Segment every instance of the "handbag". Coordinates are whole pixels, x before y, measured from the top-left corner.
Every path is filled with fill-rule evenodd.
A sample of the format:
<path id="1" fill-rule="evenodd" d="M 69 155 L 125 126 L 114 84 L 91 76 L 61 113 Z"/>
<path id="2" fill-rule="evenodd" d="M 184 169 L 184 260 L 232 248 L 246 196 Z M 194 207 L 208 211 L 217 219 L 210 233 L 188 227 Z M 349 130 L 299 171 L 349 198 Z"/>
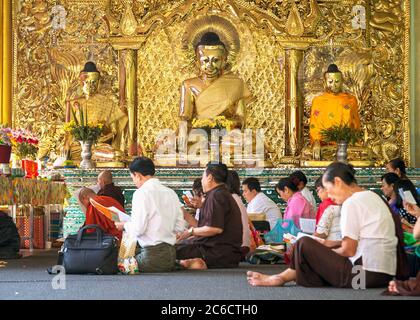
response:
<path id="1" fill-rule="evenodd" d="M 115 237 L 104 233 L 102 229 L 97 225 L 86 225 L 80 229 L 77 235 L 69 235 L 66 239 L 63 246 L 62 253 L 63 265 L 67 274 L 116 274 L 118 271 L 117 260 L 118 262 L 118 242 Z M 95 229 L 95 233 L 85 233 L 89 229 Z"/>
<path id="2" fill-rule="evenodd" d="M 123 235 L 119 251 L 118 260 L 118 268 L 120 273 L 127 275 L 139 274 L 138 263 L 135 256 L 136 254 L 137 243 L 137 239 L 124 232 Z"/>

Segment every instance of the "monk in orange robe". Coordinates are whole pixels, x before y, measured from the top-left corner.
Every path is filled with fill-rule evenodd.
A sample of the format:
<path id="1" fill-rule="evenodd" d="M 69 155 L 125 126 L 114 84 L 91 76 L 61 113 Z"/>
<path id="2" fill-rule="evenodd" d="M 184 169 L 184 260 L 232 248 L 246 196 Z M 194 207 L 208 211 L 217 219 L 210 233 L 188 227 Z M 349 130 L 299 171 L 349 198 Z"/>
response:
<path id="1" fill-rule="evenodd" d="M 326 88 L 326 92 L 321 95 L 314 98 L 312 104 L 310 122 L 310 130 L 309 132 L 311 143 L 319 142 L 322 144 L 321 130 L 329 128 L 336 125 L 347 125 L 355 129 L 360 129 L 360 120 L 357 99 L 352 95 L 343 91 L 343 77 L 341 72 L 335 64 L 331 64 L 328 69 L 324 74 L 324 79 Z"/>
<path id="2" fill-rule="evenodd" d="M 118 201 L 113 198 L 106 196 L 99 196 L 92 190 L 88 188 L 82 188 L 79 195 L 80 202 L 86 207 L 86 216 L 85 225 L 95 224 L 100 226 L 102 230 L 106 233 L 114 236 L 120 240 L 122 239 L 122 232 L 117 229 L 114 222 L 103 214 L 90 203 L 90 199 L 93 198 L 97 202 L 102 205 L 106 207 L 115 207 L 124 213 L 125 211 L 124 209 Z M 94 232 L 94 229 L 90 229 L 86 232 Z"/>

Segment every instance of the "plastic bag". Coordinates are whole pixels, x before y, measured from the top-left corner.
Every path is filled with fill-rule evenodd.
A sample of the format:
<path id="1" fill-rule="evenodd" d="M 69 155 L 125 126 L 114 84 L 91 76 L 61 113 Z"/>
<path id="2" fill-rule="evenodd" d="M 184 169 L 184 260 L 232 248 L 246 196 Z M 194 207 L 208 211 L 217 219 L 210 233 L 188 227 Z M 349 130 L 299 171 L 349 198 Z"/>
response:
<path id="1" fill-rule="evenodd" d="M 297 228 L 293 221 L 294 220 L 290 220 L 286 219 L 286 220 L 279 219 L 273 229 L 264 235 L 264 239 L 266 244 L 275 243 L 283 243 L 283 236 L 285 233 L 289 233 L 295 236 L 302 231 L 298 228 Z"/>
<path id="2" fill-rule="evenodd" d="M 127 233 L 123 233 L 123 235 L 119 252 L 118 261 L 118 268 L 120 273 L 128 275 L 139 274 L 138 263 L 135 257 L 137 244 L 137 239 L 128 235 Z"/>

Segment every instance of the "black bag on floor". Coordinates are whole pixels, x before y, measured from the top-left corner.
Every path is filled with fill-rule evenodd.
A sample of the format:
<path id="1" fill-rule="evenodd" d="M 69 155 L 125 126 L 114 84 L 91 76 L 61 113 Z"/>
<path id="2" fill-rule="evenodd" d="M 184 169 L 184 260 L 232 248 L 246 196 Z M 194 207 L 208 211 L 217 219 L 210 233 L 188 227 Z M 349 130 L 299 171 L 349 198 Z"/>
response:
<path id="1" fill-rule="evenodd" d="M 118 263 L 118 248 L 117 239 L 113 236 L 104 233 L 102 229 L 97 225 L 87 225 L 80 229 L 77 235 L 69 235 L 66 239 L 63 246 L 62 253 L 63 264 L 66 274 L 116 274 L 118 271 L 117 261 Z M 95 229 L 96 233 L 86 233 L 87 229 Z"/>
<path id="2" fill-rule="evenodd" d="M 20 237 L 16 226 L 12 219 L 9 215 L 4 212 L 0 211 L 0 259 L 16 259 L 22 257 L 19 253 L 20 247 Z"/>

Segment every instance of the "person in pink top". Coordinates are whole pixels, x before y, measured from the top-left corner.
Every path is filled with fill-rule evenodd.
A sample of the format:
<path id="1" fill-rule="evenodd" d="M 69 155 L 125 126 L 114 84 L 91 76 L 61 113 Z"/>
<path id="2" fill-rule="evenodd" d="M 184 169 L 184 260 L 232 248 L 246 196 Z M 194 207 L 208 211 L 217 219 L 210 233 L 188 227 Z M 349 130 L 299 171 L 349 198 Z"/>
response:
<path id="1" fill-rule="evenodd" d="M 294 178 L 287 177 L 289 178 L 282 178 L 276 186 L 276 190 L 279 195 L 283 200 L 287 202 L 287 206 L 283 215 L 283 219 L 293 220 L 295 225 L 300 229 L 300 218 L 315 219 L 316 214 L 315 213 L 312 206 L 309 202 L 301 193 L 298 189 L 297 182 L 299 181 L 294 181 Z"/>

